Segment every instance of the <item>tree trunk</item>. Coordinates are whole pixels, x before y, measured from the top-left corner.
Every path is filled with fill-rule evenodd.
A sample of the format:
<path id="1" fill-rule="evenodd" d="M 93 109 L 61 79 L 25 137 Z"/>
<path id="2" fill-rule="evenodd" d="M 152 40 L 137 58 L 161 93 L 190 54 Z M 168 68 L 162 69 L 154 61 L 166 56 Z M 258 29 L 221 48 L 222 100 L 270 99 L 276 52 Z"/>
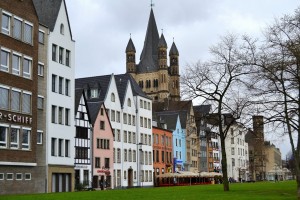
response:
<path id="1" fill-rule="evenodd" d="M 220 135 L 221 145 L 222 159 L 221 163 L 222 165 L 223 181 L 223 187 L 224 191 L 229 191 L 229 184 L 227 170 L 227 158 L 226 154 L 225 139 L 223 131 L 222 130 L 222 134 L 221 134 Z M 221 133 L 221 130 L 220 132 Z"/>

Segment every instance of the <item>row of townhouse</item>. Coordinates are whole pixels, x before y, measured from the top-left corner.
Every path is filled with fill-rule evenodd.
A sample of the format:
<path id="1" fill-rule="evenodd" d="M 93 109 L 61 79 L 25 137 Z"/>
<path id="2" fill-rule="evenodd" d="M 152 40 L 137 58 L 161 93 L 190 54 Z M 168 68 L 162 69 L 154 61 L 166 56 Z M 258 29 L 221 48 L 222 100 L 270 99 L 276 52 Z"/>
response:
<path id="1" fill-rule="evenodd" d="M 74 59 L 75 43 L 72 37 L 65 0 L 29 0 L 25 1 L 9 0 L 1 0 L 0 5 L 0 46 L 1 50 L 0 85 L 0 180 L 0 194 L 17 193 L 34 193 L 51 192 L 72 191 L 74 187 L 74 136 L 75 130 L 73 117 L 74 109 L 74 76 L 75 68 Z"/>

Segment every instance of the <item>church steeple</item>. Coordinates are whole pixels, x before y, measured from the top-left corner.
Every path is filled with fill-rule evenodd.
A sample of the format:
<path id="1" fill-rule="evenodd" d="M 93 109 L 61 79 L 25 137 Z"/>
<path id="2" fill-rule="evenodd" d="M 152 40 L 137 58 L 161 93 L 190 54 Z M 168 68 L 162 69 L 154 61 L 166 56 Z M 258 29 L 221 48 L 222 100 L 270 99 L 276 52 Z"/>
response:
<path id="1" fill-rule="evenodd" d="M 167 69 L 168 65 L 167 67 L 167 44 L 164 37 L 163 33 L 162 32 L 160 39 L 159 38 L 158 49 L 158 62 L 160 71 L 162 69 Z"/>
<path id="2" fill-rule="evenodd" d="M 146 72 L 157 71 L 158 69 L 158 51 L 159 35 L 154 15 L 153 10 L 151 7 L 150 15 L 147 28 L 144 44 L 142 52 L 140 57 L 139 70 L 140 73 Z"/>
<path id="3" fill-rule="evenodd" d="M 131 38 L 130 38 L 127 45 L 126 49 L 125 53 L 126 51 L 126 72 L 129 73 L 136 73 L 135 55 L 136 52 L 135 47 Z"/>

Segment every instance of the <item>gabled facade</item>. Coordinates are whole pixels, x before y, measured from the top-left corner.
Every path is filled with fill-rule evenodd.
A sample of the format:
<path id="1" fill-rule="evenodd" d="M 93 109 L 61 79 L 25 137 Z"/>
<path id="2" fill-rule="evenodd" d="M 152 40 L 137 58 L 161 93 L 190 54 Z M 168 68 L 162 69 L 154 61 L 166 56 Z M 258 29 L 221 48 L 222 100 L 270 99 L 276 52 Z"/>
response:
<path id="1" fill-rule="evenodd" d="M 43 24 L 49 28 L 48 43 L 48 66 L 47 77 L 48 81 L 47 88 L 47 104 L 46 108 L 47 112 L 47 129 L 45 134 L 47 147 L 47 164 L 47 174 L 46 178 L 47 182 L 47 192 L 57 192 L 72 191 L 74 188 L 74 160 L 75 150 L 74 146 L 75 130 L 74 121 L 72 116 L 74 112 L 74 87 L 75 65 L 74 61 L 75 49 L 75 43 L 72 37 L 65 0 L 33 0 L 41 24 Z"/>
<path id="2" fill-rule="evenodd" d="M 163 32 L 160 37 L 159 35 L 152 7 L 151 9 L 143 49 L 140 56 L 140 60 L 138 64 L 136 64 L 136 52 L 135 47 L 131 38 L 130 38 L 126 48 L 126 73 L 130 73 L 145 93 L 151 97 L 153 101 L 157 101 L 161 102 L 167 99 L 178 101 L 180 100 L 180 85 L 179 81 L 180 77 L 179 72 L 179 53 L 176 46 L 173 41 L 171 48 L 169 52 L 169 64 L 168 66 L 167 49 L 167 45 Z"/>
<path id="3" fill-rule="evenodd" d="M 45 185 L 44 183 L 45 177 L 38 153 L 40 140 L 37 141 L 37 137 L 38 125 L 38 62 L 39 42 L 38 44 L 39 24 L 38 17 L 32 0 L 22 1 L 0 0 L 0 20 L 1 24 L 0 37 L 0 140 L 0 194 L 33 193 L 44 192 Z"/>
<path id="4" fill-rule="evenodd" d="M 247 132 L 247 130 L 242 125 L 238 124 L 231 125 L 231 126 L 227 136 L 225 140 L 225 144 L 226 148 L 228 177 L 230 177 L 234 180 L 240 182 L 249 180 L 249 163 L 248 144 L 245 140 L 245 136 Z"/>
<path id="5" fill-rule="evenodd" d="M 107 189 L 113 189 L 113 183 L 112 181 L 114 168 L 113 161 L 113 138 L 114 140 L 113 134 L 113 130 L 110 123 L 109 119 L 108 114 L 104 105 L 104 102 L 89 102 L 88 105 L 90 112 L 91 121 L 93 126 L 93 133 L 92 144 L 93 144 L 91 149 L 92 153 L 92 187 L 97 188 L 102 190 Z"/>
<path id="6" fill-rule="evenodd" d="M 151 100 L 142 91 L 131 76 L 128 74 L 122 74 L 120 75 L 110 75 L 84 78 L 76 79 L 76 88 L 83 88 L 88 97 L 87 99 L 89 103 L 94 102 L 103 101 L 110 120 L 114 135 L 113 150 L 114 171 L 112 177 L 112 187 L 116 188 L 144 186 L 153 186 L 152 174 L 153 170 L 152 159 L 152 131 L 151 133 L 152 111 Z"/>
<path id="7" fill-rule="evenodd" d="M 91 122 L 90 115 L 88 111 L 88 106 L 84 95 L 83 90 L 76 90 L 75 93 L 75 128 L 76 130 L 74 147 L 75 149 L 75 157 L 74 161 L 75 173 L 75 188 L 79 186 L 79 184 L 83 184 L 84 187 L 92 187 L 92 173 L 92 148 L 93 136 L 91 130 Z"/>

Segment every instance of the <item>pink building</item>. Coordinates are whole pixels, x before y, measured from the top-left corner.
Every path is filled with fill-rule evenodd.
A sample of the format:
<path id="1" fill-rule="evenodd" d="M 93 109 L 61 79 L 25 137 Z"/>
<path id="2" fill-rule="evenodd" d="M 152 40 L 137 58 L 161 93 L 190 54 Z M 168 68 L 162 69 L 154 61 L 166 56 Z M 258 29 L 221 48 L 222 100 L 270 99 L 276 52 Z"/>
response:
<path id="1" fill-rule="evenodd" d="M 114 171 L 113 164 L 113 133 L 109 119 L 103 102 L 89 102 L 88 105 L 91 122 L 93 126 L 93 134 L 92 157 L 93 159 L 92 164 L 93 184 L 93 188 L 101 188 L 101 190 L 108 188 L 113 188 L 112 181 L 113 169 Z"/>

